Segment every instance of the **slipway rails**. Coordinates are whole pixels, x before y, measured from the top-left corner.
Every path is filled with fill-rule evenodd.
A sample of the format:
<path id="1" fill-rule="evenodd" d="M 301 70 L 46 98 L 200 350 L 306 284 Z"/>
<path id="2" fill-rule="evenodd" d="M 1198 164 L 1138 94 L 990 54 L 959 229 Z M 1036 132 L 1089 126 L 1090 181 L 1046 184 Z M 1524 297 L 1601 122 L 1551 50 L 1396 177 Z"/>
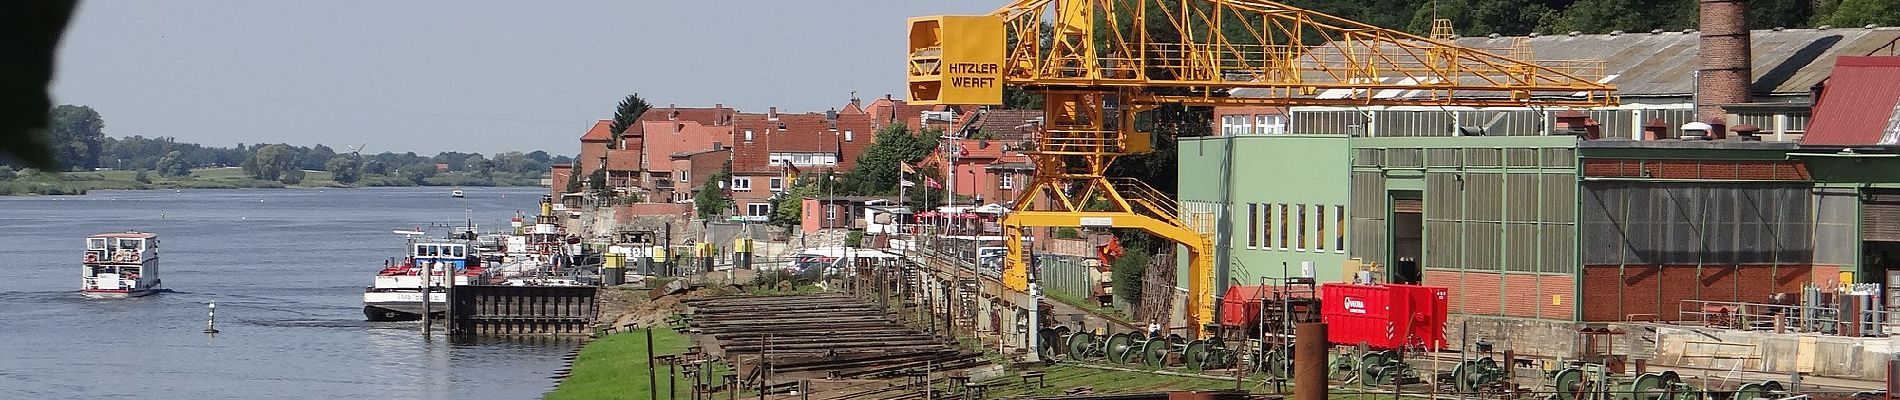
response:
<path id="1" fill-rule="evenodd" d="M 704 345 L 707 353 L 738 366 L 741 382 L 749 387 L 771 386 L 772 382 L 785 382 L 803 379 L 880 379 L 901 377 L 927 368 L 937 370 L 965 368 L 987 364 L 981 353 L 959 349 L 954 343 L 904 326 L 889 314 L 846 294 L 814 294 L 795 296 L 740 296 L 685 300 L 690 313 L 681 321 L 695 342 Z"/>

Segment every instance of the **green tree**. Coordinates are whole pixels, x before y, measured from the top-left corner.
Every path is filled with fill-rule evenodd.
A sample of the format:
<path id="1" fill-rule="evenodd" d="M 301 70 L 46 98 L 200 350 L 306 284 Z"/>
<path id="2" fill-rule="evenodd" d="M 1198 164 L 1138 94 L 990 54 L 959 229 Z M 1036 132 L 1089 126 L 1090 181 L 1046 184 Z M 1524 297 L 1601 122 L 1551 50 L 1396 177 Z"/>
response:
<path id="1" fill-rule="evenodd" d="M 143 169 L 140 169 L 136 171 L 134 178 L 135 181 L 141 183 L 152 183 L 150 178 L 147 170 Z"/>
<path id="2" fill-rule="evenodd" d="M 419 163 L 401 166 L 397 171 L 399 176 L 403 179 L 416 185 L 420 185 L 425 184 L 427 179 L 434 176 L 437 171 L 433 164 L 425 163 Z"/>
<path id="3" fill-rule="evenodd" d="M 306 176 L 306 172 L 300 168 L 292 168 L 284 171 L 279 181 L 286 184 L 293 185 L 299 184 Z"/>
<path id="4" fill-rule="evenodd" d="M 769 219 L 769 224 L 785 227 L 797 226 L 802 223 L 802 210 L 804 198 L 817 196 L 820 192 L 818 183 L 827 179 L 822 179 L 809 180 L 801 179 L 802 182 L 777 195 L 772 201 L 773 209 Z"/>
<path id="5" fill-rule="evenodd" d="M 695 196 L 694 202 L 697 215 L 703 219 L 710 219 L 715 216 L 724 215 L 732 206 L 732 201 L 725 191 L 724 185 L 731 180 L 730 161 L 727 161 L 720 171 L 705 181 Z"/>
<path id="6" fill-rule="evenodd" d="M 1839 0 L 1834 7 L 1831 14 L 1827 20 L 1828 24 L 1844 27 L 1855 27 L 1870 24 L 1885 26 L 1900 25 L 1900 0 Z"/>
<path id="7" fill-rule="evenodd" d="M 324 169 L 332 173 L 332 179 L 339 183 L 346 184 L 353 184 L 360 179 L 362 171 L 361 164 L 356 157 L 339 155 L 334 156 L 324 163 Z"/>
<path id="8" fill-rule="evenodd" d="M 10 166 L 0 165 L 0 181 L 12 180 L 18 175 Z"/>
<path id="9" fill-rule="evenodd" d="M 257 180 L 280 180 L 287 170 L 299 169 L 297 155 L 292 147 L 284 144 L 272 144 L 261 147 L 239 166 Z"/>
<path id="10" fill-rule="evenodd" d="M 191 175 L 191 165 L 183 159 L 183 154 L 179 151 L 172 151 L 167 153 L 155 163 L 155 168 L 160 176 L 177 178 L 180 177 L 187 177 Z"/>
<path id="11" fill-rule="evenodd" d="M 579 176 L 570 176 L 565 187 L 564 193 L 577 193 L 583 191 L 583 183 Z M 576 167 L 575 169 L 571 169 L 571 171 L 580 171 Z"/>
<path id="12" fill-rule="evenodd" d="M 941 131 L 934 129 L 926 129 L 915 135 L 904 124 L 894 124 L 879 129 L 870 145 L 861 153 L 854 168 L 846 173 L 841 188 L 845 195 L 885 195 L 894 194 L 898 191 L 900 163 L 915 164 L 936 149 Z"/>
<path id="13" fill-rule="evenodd" d="M 103 131 L 105 125 L 101 116 L 96 110 L 86 106 L 61 105 L 52 109 L 51 114 L 50 138 L 53 145 L 54 154 L 62 170 L 99 168 L 98 159 L 105 139 Z"/>
<path id="14" fill-rule="evenodd" d="M 1555 17 L 1558 11 L 1539 1 L 1517 0 L 1441 0 L 1435 12 L 1430 3 L 1418 9 L 1407 28 L 1408 32 L 1429 33 L 1433 17 L 1452 20 L 1457 32 L 1465 36 L 1487 35 L 1491 33 L 1513 36 L 1525 35 L 1536 30 L 1540 21 Z"/>
<path id="15" fill-rule="evenodd" d="M 608 186 L 606 178 L 606 171 L 602 169 L 598 169 L 589 175 L 588 180 L 588 187 L 595 192 L 597 198 L 604 199 L 611 199 L 613 195 L 613 188 Z"/>
<path id="16" fill-rule="evenodd" d="M 638 122 L 639 118 L 645 114 L 651 107 L 648 103 L 636 93 L 627 95 L 617 106 L 610 126 L 610 131 L 612 135 L 612 140 L 609 144 L 610 148 L 617 147 L 627 130 Z"/>
<path id="17" fill-rule="evenodd" d="M 1143 291 L 1143 284 L 1149 263 L 1151 259 L 1149 251 L 1143 248 L 1130 248 L 1122 257 L 1113 261 L 1111 268 L 1111 285 L 1113 286 L 1115 295 L 1128 303 L 1139 304 Z"/>

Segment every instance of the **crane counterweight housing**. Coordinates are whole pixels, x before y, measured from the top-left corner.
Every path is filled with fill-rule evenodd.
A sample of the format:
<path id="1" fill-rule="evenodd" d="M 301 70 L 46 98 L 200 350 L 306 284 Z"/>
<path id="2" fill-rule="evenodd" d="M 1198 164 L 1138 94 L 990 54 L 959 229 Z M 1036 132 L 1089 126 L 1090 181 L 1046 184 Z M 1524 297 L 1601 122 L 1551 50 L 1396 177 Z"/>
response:
<path id="1" fill-rule="evenodd" d="M 930 16 L 909 19 L 909 67 L 908 98 L 911 103 L 927 105 L 947 104 L 966 105 L 1002 105 L 1003 67 L 1006 45 L 1004 19 L 999 16 Z"/>

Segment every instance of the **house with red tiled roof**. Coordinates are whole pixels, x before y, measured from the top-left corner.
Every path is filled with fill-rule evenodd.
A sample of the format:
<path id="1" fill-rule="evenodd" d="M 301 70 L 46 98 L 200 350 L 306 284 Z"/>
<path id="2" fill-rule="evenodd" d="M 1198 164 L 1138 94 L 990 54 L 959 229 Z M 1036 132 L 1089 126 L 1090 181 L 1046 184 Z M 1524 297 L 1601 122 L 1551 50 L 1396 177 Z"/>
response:
<path id="1" fill-rule="evenodd" d="M 670 156 L 675 153 L 700 151 L 713 148 L 715 143 L 729 140 L 731 118 L 737 111 L 719 104 L 709 108 L 683 108 L 671 105 L 649 109 L 617 139 L 612 131 L 612 119 L 602 119 L 595 122 L 580 138 L 581 147 L 579 156 L 566 173 L 572 179 L 584 179 L 596 171 L 605 170 L 608 185 L 618 188 L 636 188 L 663 202 L 674 197 Z M 554 187 L 557 192 L 565 190 L 565 183 Z"/>
<path id="2" fill-rule="evenodd" d="M 927 127 L 934 127 L 948 129 L 949 125 L 941 121 L 923 121 L 921 112 L 930 111 L 956 111 L 955 107 L 943 105 L 913 105 L 901 100 L 894 99 L 889 93 L 882 97 L 862 106 L 863 114 L 870 116 L 873 129 L 880 129 L 885 126 L 896 124 L 902 124 L 915 130 Z M 847 110 L 858 107 L 859 101 L 854 98 L 851 103 L 846 106 Z M 959 113 L 957 120 L 959 125 L 968 120 L 965 114 Z"/>
<path id="3" fill-rule="evenodd" d="M 959 139 L 954 141 L 945 141 L 938 149 L 919 163 L 921 165 L 935 165 L 946 177 L 954 173 L 956 177 L 947 179 L 943 184 L 953 187 L 956 194 L 962 197 L 981 197 L 982 203 L 993 203 L 1007 200 L 996 198 L 995 185 L 1001 184 L 1002 176 L 992 176 L 989 167 L 1014 156 L 1021 156 L 1020 151 L 1000 141 Z M 1011 182 L 1013 187 L 1019 185 L 1019 182 Z M 954 155 L 948 153 L 956 148 Z M 959 204 L 968 204 L 961 200 Z"/>
<path id="4" fill-rule="evenodd" d="M 739 215 L 757 217 L 769 215 L 772 206 L 770 200 L 779 193 L 789 189 L 798 176 L 812 177 L 831 171 L 841 172 L 854 167 L 857 158 L 872 141 L 872 120 L 868 115 L 835 112 L 819 113 L 780 114 L 775 107 L 764 114 L 740 114 L 734 118 L 732 138 L 732 181 L 728 184 Z"/>
<path id="5" fill-rule="evenodd" d="M 633 151 L 633 159 L 638 160 L 638 136 L 623 135 L 617 143 L 614 139 L 614 119 L 600 119 L 581 136 L 581 155 L 574 160 L 574 176 L 579 176 L 582 183 L 596 171 L 607 171 L 608 185 L 617 188 L 625 188 L 631 181 L 638 179 L 638 165 L 627 165 L 628 154 Z"/>
<path id="6" fill-rule="evenodd" d="M 703 124 L 699 121 L 684 119 L 661 119 L 645 120 L 641 123 L 644 145 L 635 164 L 644 175 L 643 187 L 654 195 L 649 197 L 650 201 L 667 201 L 679 187 L 672 161 L 674 155 L 691 154 L 728 148 L 732 143 L 732 128 L 730 116 L 719 119 L 717 124 Z"/>

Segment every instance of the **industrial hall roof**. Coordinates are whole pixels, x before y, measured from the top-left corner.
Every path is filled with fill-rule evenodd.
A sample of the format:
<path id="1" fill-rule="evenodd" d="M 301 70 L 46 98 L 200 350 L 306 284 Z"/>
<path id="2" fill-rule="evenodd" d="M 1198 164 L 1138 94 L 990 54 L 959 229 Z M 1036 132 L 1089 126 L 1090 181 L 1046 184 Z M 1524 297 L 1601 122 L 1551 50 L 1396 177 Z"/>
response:
<path id="1" fill-rule="evenodd" d="M 1455 45 L 1509 57 L 1516 42 L 1525 42 L 1531 53 L 1530 62 L 1575 75 L 1584 79 L 1615 85 L 1617 95 L 1628 98 L 1655 97 L 1691 97 L 1695 89 L 1695 71 L 1700 67 L 1699 50 L 1700 34 L 1694 31 L 1654 31 L 1637 33 L 1477 37 L 1454 38 Z M 1900 28 L 1856 28 L 1756 30 L 1751 32 L 1753 94 L 1768 96 L 1807 96 L 1813 86 L 1826 78 L 1837 57 L 1865 55 L 1891 45 L 1900 38 Z M 1301 60 L 1309 75 L 1319 74 L 1315 66 L 1336 63 L 1342 56 L 1328 46 L 1317 46 L 1314 52 Z M 1231 94 L 1236 97 L 1266 97 L 1275 93 L 1265 89 L 1236 89 Z M 1410 85 L 1416 80 L 1407 79 L 1399 73 L 1388 73 L 1380 82 Z M 1426 91 L 1382 91 L 1377 98 L 1424 95 Z M 1318 98 L 1339 97 L 1354 93 L 1350 90 L 1336 89 L 1319 93 Z M 1398 52 L 1392 45 L 1356 43 L 1351 46 L 1374 46 L 1385 52 Z M 1482 98 L 1487 94 L 1471 94 Z"/>
<path id="2" fill-rule="evenodd" d="M 1699 33 L 1674 31 L 1634 33 L 1575 35 L 1547 35 L 1527 38 L 1535 60 L 1599 60 L 1605 63 L 1604 72 L 1608 83 L 1616 85 L 1618 94 L 1627 97 L 1660 96 L 1688 96 L 1695 91 L 1694 73 L 1699 67 Z M 1837 56 L 1862 56 L 1900 39 L 1900 28 L 1835 28 L 1815 29 L 1753 30 L 1751 36 L 1753 82 L 1752 93 L 1765 95 L 1804 95 L 1828 76 Z M 1488 49 L 1508 49 L 1517 37 L 1468 37 L 1455 40 L 1461 46 Z"/>
<path id="3" fill-rule="evenodd" d="M 1900 143 L 1900 57 L 1840 57 L 1813 111 L 1811 124 L 1801 141 L 1802 145 L 1831 146 L 1893 146 Z"/>

